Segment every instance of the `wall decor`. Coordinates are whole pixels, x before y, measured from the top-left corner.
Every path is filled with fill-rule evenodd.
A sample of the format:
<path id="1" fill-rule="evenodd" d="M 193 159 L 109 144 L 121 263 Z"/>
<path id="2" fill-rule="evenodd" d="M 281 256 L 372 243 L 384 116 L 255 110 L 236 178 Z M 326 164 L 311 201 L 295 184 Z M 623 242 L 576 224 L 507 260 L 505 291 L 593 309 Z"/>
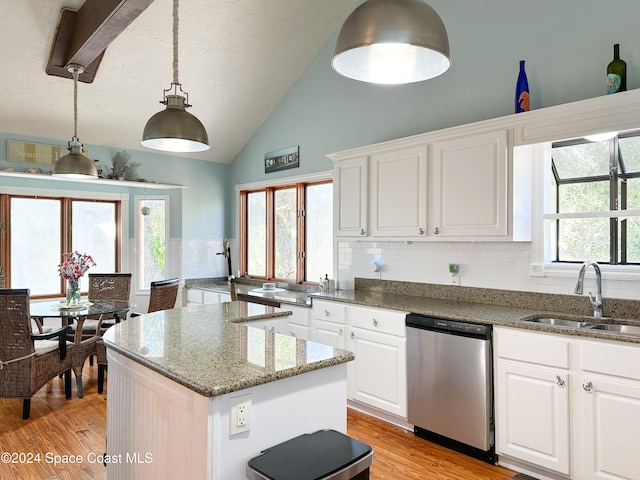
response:
<path id="1" fill-rule="evenodd" d="M 7 140 L 7 160 L 13 162 L 22 162 L 52 165 L 61 157 L 68 153 L 68 148 L 64 146 L 42 144 L 27 142 L 23 142 L 12 140 Z M 88 157 L 88 153 L 85 149 L 84 155 Z"/>
<path id="2" fill-rule="evenodd" d="M 275 172 L 281 170 L 299 167 L 299 145 L 271 152 L 265 154 L 264 159 L 265 173 Z"/>

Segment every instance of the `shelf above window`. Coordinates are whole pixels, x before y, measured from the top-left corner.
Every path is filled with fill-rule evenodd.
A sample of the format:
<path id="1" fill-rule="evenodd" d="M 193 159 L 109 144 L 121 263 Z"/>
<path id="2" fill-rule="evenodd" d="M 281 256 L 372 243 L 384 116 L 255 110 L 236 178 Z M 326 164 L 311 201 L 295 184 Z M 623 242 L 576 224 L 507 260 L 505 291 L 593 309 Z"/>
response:
<path id="1" fill-rule="evenodd" d="M 135 188 L 157 189 L 161 190 L 182 189 L 187 189 L 188 187 L 182 185 L 164 184 L 148 182 L 112 180 L 113 179 L 94 179 L 92 180 L 60 178 L 47 174 L 42 174 L 18 172 L 6 172 L 0 171 L 0 176 L 38 180 L 64 182 L 70 182 L 90 184 L 96 184 L 116 186 L 123 186 Z"/>

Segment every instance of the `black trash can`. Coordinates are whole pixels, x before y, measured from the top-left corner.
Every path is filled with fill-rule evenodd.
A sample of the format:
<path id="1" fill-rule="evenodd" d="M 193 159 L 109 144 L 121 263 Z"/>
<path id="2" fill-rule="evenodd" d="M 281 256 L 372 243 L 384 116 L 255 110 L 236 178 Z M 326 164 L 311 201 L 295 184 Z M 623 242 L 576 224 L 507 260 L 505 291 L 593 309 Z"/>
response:
<path id="1" fill-rule="evenodd" d="M 373 449 L 366 444 L 334 430 L 322 430 L 311 434 L 304 434 L 267 449 L 249 461 L 246 470 L 248 480 L 369 480 L 369 468 L 373 461 Z"/>

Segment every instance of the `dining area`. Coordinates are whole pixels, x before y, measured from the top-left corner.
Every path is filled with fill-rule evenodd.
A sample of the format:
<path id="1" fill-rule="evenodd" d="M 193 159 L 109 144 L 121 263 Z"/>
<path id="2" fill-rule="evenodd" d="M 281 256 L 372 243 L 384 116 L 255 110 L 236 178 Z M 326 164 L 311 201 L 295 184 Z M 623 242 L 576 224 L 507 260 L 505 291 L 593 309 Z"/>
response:
<path id="1" fill-rule="evenodd" d="M 64 254 L 58 269 L 61 279 L 66 281 L 66 298 L 40 298 L 32 296 L 29 288 L 5 288 L 4 278 L 0 276 L 0 398 L 12 401 L 22 401 L 22 420 L 28 420 L 31 415 L 31 398 L 42 389 L 53 390 L 56 382 L 62 382 L 66 399 L 72 398 L 72 374 L 75 379 L 75 395 L 80 399 L 84 398 L 87 365 L 96 371 L 97 395 L 103 394 L 107 367 L 106 348 L 101 338 L 108 328 L 129 318 L 143 314 L 135 311 L 136 305 L 131 299 L 132 274 L 127 272 L 91 273 L 86 272 L 95 264 L 90 256 L 76 251 Z M 149 282 L 149 304 L 144 313 L 174 308 L 179 290 L 179 278 Z M 81 295 L 80 284 L 81 279 L 86 290 Z"/>

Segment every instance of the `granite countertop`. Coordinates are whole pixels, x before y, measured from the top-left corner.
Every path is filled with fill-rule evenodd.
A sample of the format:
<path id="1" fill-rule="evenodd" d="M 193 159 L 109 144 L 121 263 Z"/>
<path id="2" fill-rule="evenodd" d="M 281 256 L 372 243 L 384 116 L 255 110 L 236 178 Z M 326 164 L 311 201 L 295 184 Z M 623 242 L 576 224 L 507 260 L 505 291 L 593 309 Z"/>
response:
<path id="1" fill-rule="evenodd" d="M 276 284 L 277 290 L 273 292 L 260 292 L 263 281 L 259 281 L 241 278 L 236 281 L 236 292 L 239 294 L 244 294 L 288 304 L 306 307 L 311 307 L 311 299 L 309 296 L 309 291 L 317 291 L 318 287 L 303 286 L 291 284 Z M 206 290 L 229 293 L 229 287 L 226 279 L 205 278 L 201 279 L 189 279 L 185 281 L 185 287 Z"/>
<path id="2" fill-rule="evenodd" d="M 438 298 L 421 295 L 409 295 L 383 289 L 378 290 L 367 288 L 329 293 L 311 293 L 312 298 L 335 301 L 364 306 L 383 308 L 427 315 L 456 320 L 510 327 L 575 336 L 613 340 L 640 344 L 640 336 L 590 329 L 550 325 L 528 321 L 537 317 L 549 317 L 585 321 L 595 324 L 602 323 L 622 323 L 640 326 L 640 320 L 633 318 L 606 317 L 598 319 L 572 310 L 571 305 L 562 304 L 575 300 L 572 296 L 565 299 L 558 295 L 539 296 L 539 294 L 497 291 L 499 296 L 506 295 L 511 298 L 500 298 L 495 300 L 504 304 L 488 303 L 479 303 L 474 294 L 482 294 L 484 300 L 491 301 L 486 296 L 488 289 L 469 289 L 465 292 L 458 287 L 453 287 L 451 298 Z M 627 306 L 632 314 L 640 313 L 634 301 L 631 305 L 623 305 L 627 302 L 617 302 L 616 306 L 622 314 Z M 438 288 L 437 295 L 447 296 L 448 287 Z M 469 298 L 470 301 L 462 301 L 458 298 Z"/>
<path id="3" fill-rule="evenodd" d="M 283 303 L 311 306 L 313 299 L 322 299 L 360 305 L 435 316 L 455 320 L 467 321 L 568 335 L 621 341 L 640 344 L 640 336 L 592 329 L 566 327 L 526 321 L 535 317 L 548 317 L 587 321 L 594 324 L 603 323 L 623 323 L 640 326 L 640 301 L 611 298 L 603 298 L 604 318 L 598 319 L 592 317 L 590 303 L 585 296 L 466 287 L 408 282 L 355 278 L 355 290 L 337 290 L 331 293 L 319 293 L 315 287 L 304 290 L 287 290 L 277 293 L 277 299 Z M 185 286 L 223 291 L 229 291 L 225 281 L 210 279 L 187 280 Z M 254 291 L 261 283 L 242 278 L 237 285 L 237 293 L 260 294 Z"/>
<path id="4" fill-rule="evenodd" d="M 353 360 L 355 356 L 351 352 L 284 335 L 267 332 L 263 329 L 251 326 L 251 321 L 290 316 L 292 312 L 285 309 L 244 302 L 228 302 L 219 304 L 191 306 L 147 314 L 127 320 L 108 329 L 103 338 L 106 345 L 110 348 L 206 397 L 214 397 Z"/>

